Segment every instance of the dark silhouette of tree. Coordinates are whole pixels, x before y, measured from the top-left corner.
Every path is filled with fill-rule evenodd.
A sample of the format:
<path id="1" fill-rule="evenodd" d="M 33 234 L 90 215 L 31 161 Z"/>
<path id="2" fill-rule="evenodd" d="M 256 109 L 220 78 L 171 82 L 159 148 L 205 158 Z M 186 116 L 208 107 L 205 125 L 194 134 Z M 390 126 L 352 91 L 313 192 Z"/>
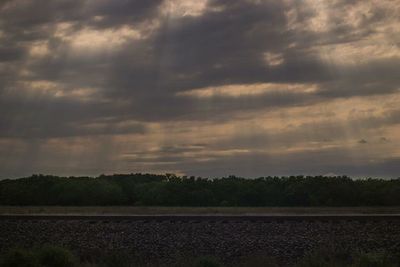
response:
<path id="1" fill-rule="evenodd" d="M 85 177 L 61 177 L 45 175 L 35 175 L 14 180 L 8 179 L 0 181 L 0 205 L 115 205 L 200 206 L 383 206 L 391 206 L 400 205 L 400 179 L 385 180 L 381 179 L 366 179 L 354 180 L 346 176 L 334 177 L 313 176 L 269 177 L 262 177 L 255 179 L 249 179 L 233 176 L 211 179 L 197 177 L 180 177 L 173 174 L 160 175 L 136 173 L 138 174 L 125 174 L 101 175 L 97 178 Z"/>

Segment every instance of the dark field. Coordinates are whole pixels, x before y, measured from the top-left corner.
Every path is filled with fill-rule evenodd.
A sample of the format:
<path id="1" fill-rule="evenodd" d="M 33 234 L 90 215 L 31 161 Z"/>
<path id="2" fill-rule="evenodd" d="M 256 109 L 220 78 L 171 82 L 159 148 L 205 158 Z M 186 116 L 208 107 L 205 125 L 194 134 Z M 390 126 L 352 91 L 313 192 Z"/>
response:
<path id="1" fill-rule="evenodd" d="M 129 255 L 134 262 L 152 264 L 153 266 L 174 264 L 179 260 L 205 256 L 215 258 L 227 265 L 236 266 L 245 259 L 262 257 L 274 259 L 281 266 L 293 266 L 307 255 L 323 248 L 335 251 L 344 251 L 349 255 L 360 253 L 384 253 L 390 255 L 398 255 L 400 251 L 400 221 L 398 217 L 391 219 L 357 219 L 357 217 L 338 217 L 334 219 L 324 220 L 299 218 L 287 220 L 283 219 L 249 220 L 246 216 L 225 218 L 212 216 L 205 219 L 179 219 L 179 216 L 160 220 L 144 219 L 131 220 L 127 217 L 119 219 L 109 219 L 105 216 L 100 217 L 77 219 L 7 219 L 3 217 L 0 221 L 0 251 L 4 252 L 11 247 L 23 247 L 30 248 L 48 244 L 65 247 L 71 250 L 82 259 L 90 261 L 106 255 Z"/>

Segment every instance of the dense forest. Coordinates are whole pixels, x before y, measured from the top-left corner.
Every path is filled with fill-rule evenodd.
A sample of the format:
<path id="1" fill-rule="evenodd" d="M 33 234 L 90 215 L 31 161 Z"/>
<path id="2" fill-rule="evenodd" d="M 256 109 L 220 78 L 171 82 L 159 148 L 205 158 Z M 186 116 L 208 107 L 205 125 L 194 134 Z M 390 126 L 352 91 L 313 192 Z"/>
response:
<path id="1" fill-rule="evenodd" d="M 315 176 L 267 177 L 262 177 L 255 179 L 248 179 L 232 176 L 221 178 L 208 179 L 197 177 L 180 177 L 170 174 L 163 175 L 143 174 L 117 174 L 113 175 L 102 175 L 96 178 L 88 177 L 60 177 L 44 175 L 35 175 L 25 178 L 0 180 L 0 205 L 74 205 L 78 206 L 91 205 L 125 205 L 148 206 L 379 206 L 389 206 L 400 205 L 400 178 L 391 180 L 375 179 L 352 179 L 346 176 L 334 177 Z"/>

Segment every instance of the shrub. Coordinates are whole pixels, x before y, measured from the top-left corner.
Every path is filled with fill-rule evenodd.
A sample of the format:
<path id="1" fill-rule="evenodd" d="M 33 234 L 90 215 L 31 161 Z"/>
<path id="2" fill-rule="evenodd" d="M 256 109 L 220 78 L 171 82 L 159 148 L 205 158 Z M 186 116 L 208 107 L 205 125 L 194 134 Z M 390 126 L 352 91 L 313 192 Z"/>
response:
<path id="1" fill-rule="evenodd" d="M 34 254 L 29 251 L 22 249 L 13 249 L 9 251 L 3 256 L 3 257 L 1 261 L 0 266 L 5 267 L 39 267 L 39 264 Z"/>
<path id="2" fill-rule="evenodd" d="M 197 259 L 194 264 L 195 267 L 222 267 L 223 265 L 216 259 L 212 257 L 201 257 Z"/>
<path id="3" fill-rule="evenodd" d="M 244 267 L 277 267 L 279 266 L 274 258 L 269 257 L 264 255 L 252 255 L 252 256 L 242 259 L 239 265 L 237 266 Z"/>
<path id="4" fill-rule="evenodd" d="M 328 248 L 326 249 L 321 249 L 316 251 L 311 254 L 305 255 L 303 259 L 299 262 L 299 267 L 337 267 L 348 266 L 351 262 L 351 258 L 349 254 L 345 252 L 340 250 L 336 250 L 332 248 Z"/>
<path id="5" fill-rule="evenodd" d="M 387 255 L 378 253 L 367 253 L 369 254 L 364 254 L 357 258 L 354 264 L 353 263 L 353 267 L 395 267 L 396 265 L 392 263 Z"/>
<path id="6" fill-rule="evenodd" d="M 41 265 L 47 267 L 55 267 L 53 266 L 62 267 L 72 267 L 77 265 L 77 261 L 74 255 L 68 250 L 60 247 L 50 246 L 44 246 L 44 247 L 38 250 L 37 253 L 37 257 Z"/>
<path id="7" fill-rule="evenodd" d="M 111 252 L 101 259 L 102 264 L 107 267 L 126 267 L 137 266 L 141 266 L 141 264 L 137 264 L 136 261 L 133 256 L 125 252 L 113 251 Z"/>

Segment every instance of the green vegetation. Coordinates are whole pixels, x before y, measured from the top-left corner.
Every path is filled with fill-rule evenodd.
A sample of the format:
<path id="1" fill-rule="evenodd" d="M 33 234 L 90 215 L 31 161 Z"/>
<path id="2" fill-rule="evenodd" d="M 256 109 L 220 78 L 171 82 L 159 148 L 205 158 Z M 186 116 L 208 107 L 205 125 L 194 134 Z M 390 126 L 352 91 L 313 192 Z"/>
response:
<path id="1" fill-rule="evenodd" d="M 142 266 L 153 267 L 157 266 L 168 267 L 274 267 L 281 266 L 275 259 L 264 255 L 250 255 L 243 259 L 233 263 L 224 263 L 218 259 L 212 256 L 191 257 L 185 258 L 180 257 L 173 259 L 170 264 L 162 264 L 152 263 L 148 261 L 144 262 L 136 258 L 132 254 L 120 252 L 115 252 L 90 260 L 81 260 L 67 249 L 53 246 L 45 246 L 45 247 L 33 249 L 12 249 L 0 256 L 0 267 L 137 267 Z M 348 252 L 341 252 L 326 250 L 320 250 L 305 256 L 292 265 L 299 267 L 398 267 L 400 266 L 397 258 L 383 253 L 362 253 L 352 254 Z"/>
<path id="2" fill-rule="evenodd" d="M 194 267 L 222 267 L 223 265 L 216 259 L 212 257 L 200 257 L 194 261 Z"/>
<path id="3" fill-rule="evenodd" d="M 0 262 L 0 266 L 5 267 L 13 267 L 17 266 L 22 267 L 35 267 L 39 266 L 38 260 L 37 259 L 32 252 L 26 250 L 20 249 L 15 249 L 11 250 L 3 256 Z"/>
<path id="4" fill-rule="evenodd" d="M 286 177 L 263 177 L 255 179 L 248 179 L 231 176 L 223 178 L 210 179 L 190 177 L 178 177 L 174 175 L 129 174 L 127 175 L 102 175 L 96 178 L 84 177 L 62 177 L 38 175 L 14 180 L 9 179 L 0 181 L 0 205 L 33 205 L 88 206 L 128 205 L 133 206 L 186 206 L 190 207 L 211 206 L 251 207 L 286 206 L 310 207 L 315 206 L 334 206 L 338 207 L 353 206 L 400 206 L 400 179 L 385 180 L 381 179 L 366 179 L 354 180 L 346 176 L 338 177 L 325 177 L 321 176 L 311 177 L 298 176 Z"/>
<path id="5" fill-rule="evenodd" d="M 298 267 L 396 267 L 400 266 L 397 257 L 391 256 L 381 252 L 349 254 L 349 253 L 345 251 L 325 250 L 321 250 L 308 255 L 307 255 L 297 263 Z"/>
<path id="6" fill-rule="evenodd" d="M 64 248 L 57 247 L 51 246 L 45 246 L 41 248 L 29 250 L 25 249 L 12 249 L 3 255 L 0 261 L 0 266 L 3 267 L 66 267 L 70 267 L 79 266 L 78 262 L 75 256 L 68 250 Z"/>

